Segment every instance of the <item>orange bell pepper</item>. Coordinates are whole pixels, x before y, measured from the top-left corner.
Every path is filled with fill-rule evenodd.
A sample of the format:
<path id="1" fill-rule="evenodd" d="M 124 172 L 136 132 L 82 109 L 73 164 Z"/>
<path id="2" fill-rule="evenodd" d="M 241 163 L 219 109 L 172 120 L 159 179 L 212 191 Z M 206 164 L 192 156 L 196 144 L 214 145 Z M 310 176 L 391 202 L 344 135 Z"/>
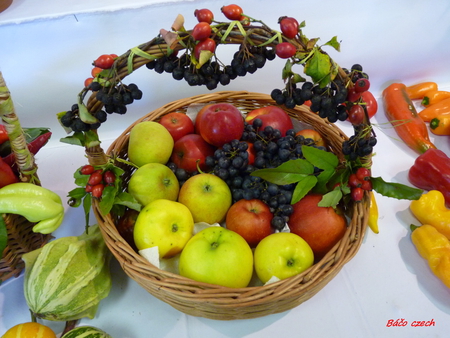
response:
<path id="1" fill-rule="evenodd" d="M 394 127 L 399 137 L 413 150 L 420 154 L 431 148 L 436 148 L 434 144 L 429 140 L 428 128 L 424 121 L 419 116 L 407 93 L 405 85 L 400 83 L 394 83 L 385 88 L 382 94 L 385 108 L 385 113 L 388 119 Z"/>
<path id="2" fill-rule="evenodd" d="M 445 99 L 450 98 L 450 91 L 434 90 L 427 93 L 422 100 L 421 103 L 424 107 L 427 107 L 437 103 Z"/>
<path id="3" fill-rule="evenodd" d="M 406 92 L 410 99 L 413 100 L 419 99 L 423 99 L 425 95 L 429 92 L 434 90 L 438 90 L 438 86 L 437 83 L 433 82 L 423 82 L 410 86 L 406 87 Z"/>
<path id="4" fill-rule="evenodd" d="M 428 107 L 419 112 L 419 115 L 422 120 L 426 122 L 430 122 L 433 118 L 435 118 L 440 115 L 445 115 L 450 114 L 450 98 L 447 98 Z"/>
<path id="5" fill-rule="evenodd" d="M 429 124 L 430 130 L 433 134 L 438 135 L 450 135 L 450 114 L 446 114 L 448 115 L 440 115 L 432 119 Z"/>

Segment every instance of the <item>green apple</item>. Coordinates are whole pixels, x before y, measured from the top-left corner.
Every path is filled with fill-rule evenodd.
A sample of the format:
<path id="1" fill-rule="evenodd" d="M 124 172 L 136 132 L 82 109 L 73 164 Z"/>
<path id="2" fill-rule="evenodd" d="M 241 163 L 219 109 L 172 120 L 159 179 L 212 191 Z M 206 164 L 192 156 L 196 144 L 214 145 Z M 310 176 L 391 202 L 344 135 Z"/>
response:
<path id="1" fill-rule="evenodd" d="M 179 192 L 178 201 L 187 206 L 193 215 L 195 222 L 205 222 L 209 224 L 218 223 L 222 222 L 225 218 L 226 214 L 232 203 L 232 195 L 230 189 L 224 180 L 212 174 L 204 173 L 203 173 L 190 177 L 182 186 Z"/>
<path id="2" fill-rule="evenodd" d="M 181 253 L 179 263 L 179 270 L 181 275 L 199 282 L 203 282 L 233 288 L 240 288 L 248 286 L 253 273 L 253 254 L 251 248 L 242 236 L 232 231 L 219 226 L 211 226 L 195 234 L 189 241 Z"/>
<path id="3" fill-rule="evenodd" d="M 158 163 L 148 163 L 137 169 L 131 176 L 128 186 L 128 191 L 138 202 L 144 206 L 157 199 L 166 199 L 176 201 L 180 190 L 178 181 L 175 175 L 171 169 L 165 165 Z"/>
<path id="4" fill-rule="evenodd" d="M 256 274 L 263 283 L 269 281 L 272 277 L 276 277 L 281 280 L 298 274 L 304 271 L 313 265 L 314 261 L 314 255 L 312 250 L 308 243 L 299 236 L 293 233 L 279 232 L 270 235 L 261 240 L 257 246 L 254 253 L 254 262 Z"/>
<path id="5" fill-rule="evenodd" d="M 151 121 L 144 121 L 137 124 L 131 129 L 129 138 L 128 149 L 128 157 L 130 161 L 139 167 L 148 163 L 157 163 L 166 164 L 171 156 L 174 144 L 173 138 L 169 132 L 164 126 L 157 122 Z"/>
<path id="6" fill-rule="evenodd" d="M 167 258 L 172 257 L 181 252 L 193 235 L 194 223 L 192 216 L 188 208 L 179 202 L 162 199 L 158 199 L 145 206 L 140 212 L 136 220 L 133 233 L 135 243 L 138 250 L 142 250 L 153 247 L 158 247 L 158 251 L 161 258 Z"/>

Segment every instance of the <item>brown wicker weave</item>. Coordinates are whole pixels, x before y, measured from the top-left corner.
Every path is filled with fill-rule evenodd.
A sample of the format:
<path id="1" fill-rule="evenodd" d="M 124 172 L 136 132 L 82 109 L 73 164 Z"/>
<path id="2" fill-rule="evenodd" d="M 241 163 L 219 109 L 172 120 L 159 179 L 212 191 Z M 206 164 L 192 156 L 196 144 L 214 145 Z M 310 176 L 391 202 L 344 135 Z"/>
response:
<path id="1" fill-rule="evenodd" d="M 357 252 L 362 242 L 367 224 L 369 198 L 367 193 L 362 203 L 354 203 L 351 221 L 344 237 L 322 260 L 301 274 L 269 285 L 236 289 L 201 283 L 159 269 L 149 263 L 131 248 L 119 234 L 115 225 L 116 221 L 111 214 L 104 216 L 100 213 L 97 202 L 94 202 L 93 209 L 106 243 L 127 275 L 136 281 L 151 294 L 181 311 L 190 315 L 222 320 L 253 318 L 289 310 L 310 298 L 325 286 Z M 228 102 L 233 104 L 243 111 L 247 111 L 274 103 L 269 95 L 246 92 L 218 92 L 213 94 L 201 95 L 175 101 L 155 110 L 138 120 L 126 129 L 113 143 L 107 151 L 109 155 L 114 154 L 123 159 L 127 159 L 127 148 L 130 130 L 136 124 L 145 120 L 157 121 L 165 114 L 174 111 L 185 112 L 188 105 L 195 103 Z M 294 109 L 286 109 L 289 115 L 314 127 L 326 139 L 331 150 L 343 160 L 341 149 L 342 142 L 347 138 L 343 132 L 334 125 L 326 122 L 303 105 Z M 124 179 L 125 185 L 133 171 L 132 167 L 121 164 L 126 173 Z"/>
<path id="2" fill-rule="evenodd" d="M 50 234 L 46 235 L 32 232 L 32 228 L 35 223 L 31 223 L 21 216 L 12 214 L 3 215 L 6 223 L 8 238 L 8 243 L 0 260 L 0 284 L 8 279 L 12 277 L 18 277 L 24 268 L 24 263 L 21 258 L 23 254 L 36 249 L 47 243 L 51 236 Z M 37 167 L 32 153 L 28 149 L 25 138 L 20 127 L 18 130 L 18 118 L 14 110 L 9 91 L 7 87 L 0 71 L 0 114 L 8 134 L 15 132 L 20 131 L 21 135 L 13 140 L 11 146 L 16 158 L 16 163 L 20 172 L 20 180 L 23 182 L 32 182 L 36 184 L 40 184 L 36 173 Z"/>

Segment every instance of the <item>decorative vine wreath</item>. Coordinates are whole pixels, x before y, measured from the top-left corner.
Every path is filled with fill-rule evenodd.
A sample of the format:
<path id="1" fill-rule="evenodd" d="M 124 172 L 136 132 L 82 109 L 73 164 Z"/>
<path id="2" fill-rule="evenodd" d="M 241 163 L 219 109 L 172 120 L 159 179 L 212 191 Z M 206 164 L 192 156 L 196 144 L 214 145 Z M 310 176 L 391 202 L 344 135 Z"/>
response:
<path id="1" fill-rule="evenodd" d="M 279 18 L 281 32 L 272 29 L 264 23 L 248 16 L 236 5 L 222 6 L 222 12 L 231 21 L 219 22 L 212 20 L 212 14 L 205 9 L 195 11 L 200 23 L 191 30 L 185 30 L 183 17 L 178 15 L 170 32 L 162 29 L 157 37 L 120 55 L 95 61 L 93 66 L 104 66 L 79 94 L 77 103 L 70 110 L 58 114 L 58 119 L 70 135 L 61 141 L 84 146 L 90 164 L 103 173 L 113 172 L 116 180 L 104 188 L 98 197 L 86 189 L 90 176 L 80 169 L 75 174 L 77 188 L 69 193 L 71 206 L 83 205 L 87 214 L 92 206 L 106 243 L 120 263 L 125 272 L 153 295 L 185 313 L 216 319 L 238 319 L 258 317 L 291 309 L 311 297 L 327 284 L 356 253 L 362 242 L 367 223 L 371 189 L 389 197 L 410 198 L 413 192 L 406 187 L 385 182 L 380 178 L 368 177 L 370 188 L 359 190 L 359 196 L 348 185 L 349 177 L 360 168 L 370 169 L 372 153 L 376 140 L 370 121 L 367 104 L 358 93 L 368 89 L 368 77 L 357 63 L 347 70 L 336 64 L 322 48 L 328 46 L 340 50 L 336 36 L 320 47 L 318 38 L 309 39 L 301 32 L 304 25 L 289 17 Z M 138 254 L 127 239 L 127 234 L 118 230 L 117 226 L 129 209 L 133 209 L 138 204 L 127 192 L 127 184 L 136 168 L 128 159 L 127 149 L 130 130 L 141 121 L 155 121 L 172 111 L 186 112 L 191 103 L 207 104 L 212 102 L 227 102 L 236 105 L 244 114 L 256 108 L 271 105 L 281 106 L 292 117 L 313 127 L 328 143 L 327 152 L 336 157 L 337 164 L 330 168 L 326 184 L 334 183 L 334 187 L 327 193 L 326 206 L 344 203 L 349 222 L 345 235 L 326 255 L 301 274 L 272 284 L 236 289 L 197 282 L 155 267 Z M 131 125 L 115 140 L 106 153 L 101 148 L 97 130 L 110 113 L 126 114 L 126 105 L 143 96 L 136 84 L 124 84 L 125 77 L 143 66 L 158 73 L 171 73 L 174 80 L 184 80 L 191 86 L 205 85 L 211 92 L 219 85 L 226 85 L 232 80 L 256 71 L 276 56 L 287 60 L 281 74 L 286 86 L 282 89 L 274 89 L 270 95 L 247 92 L 214 92 L 172 102 L 144 116 Z M 217 57 L 216 50 L 221 45 L 239 45 L 231 63 L 226 64 Z M 350 119 L 356 132 L 349 138 L 333 123 Z M 303 187 L 301 195 L 308 193 L 304 183 L 299 181 L 296 187 Z M 303 75 L 297 72 L 295 66 L 302 66 Z"/>

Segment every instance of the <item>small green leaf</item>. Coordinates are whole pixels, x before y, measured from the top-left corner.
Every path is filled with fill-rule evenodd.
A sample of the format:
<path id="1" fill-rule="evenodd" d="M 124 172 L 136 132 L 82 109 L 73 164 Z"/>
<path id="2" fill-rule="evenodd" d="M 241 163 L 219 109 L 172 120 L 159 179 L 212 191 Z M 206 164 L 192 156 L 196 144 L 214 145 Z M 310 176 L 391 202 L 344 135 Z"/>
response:
<path id="1" fill-rule="evenodd" d="M 318 204 L 318 206 L 323 207 L 331 207 L 335 208 L 342 198 L 343 195 L 341 189 L 337 188 L 329 192 L 324 195 L 323 196 L 321 200 Z"/>
<path id="2" fill-rule="evenodd" d="M 0 214 L 0 259 L 2 258 L 3 252 L 5 249 L 7 245 L 8 239 L 6 224 L 5 222 L 2 214 Z"/>
<path id="3" fill-rule="evenodd" d="M 340 43 L 337 39 L 337 36 L 334 36 L 333 38 L 326 43 L 324 44 L 327 45 L 332 46 L 333 48 L 339 52 L 340 52 Z"/>
<path id="4" fill-rule="evenodd" d="M 77 132 L 72 135 L 60 139 L 60 142 L 69 144 L 73 145 L 84 146 L 85 144 L 85 138 L 82 132 Z"/>
<path id="5" fill-rule="evenodd" d="M 98 136 L 98 134 L 93 130 L 89 130 L 84 133 L 85 139 L 84 143 L 87 148 L 98 146 L 100 143 Z"/>
<path id="6" fill-rule="evenodd" d="M 293 195 L 291 200 L 291 204 L 294 204 L 299 201 L 315 186 L 317 182 L 317 178 L 314 176 L 305 176 L 302 180 L 298 182 L 293 192 Z"/>
<path id="7" fill-rule="evenodd" d="M 314 166 L 307 161 L 303 159 L 297 159 L 288 161 L 282 164 L 276 168 L 271 168 L 255 170 L 251 175 L 260 177 L 266 181 L 280 185 L 284 185 L 298 182 L 308 176 L 314 174 Z"/>
<path id="8" fill-rule="evenodd" d="M 306 75 L 310 76 L 315 83 L 319 83 L 319 85 L 323 87 L 329 83 L 332 64 L 330 58 L 327 54 L 322 53 L 319 49 L 314 49 L 311 57 L 306 61 L 304 71 Z"/>
<path id="9" fill-rule="evenodd" d="M 84 187 L 79 187 L 72 190 L 68 193 L 68 197 L 75 199 L 79 199 L 81 200 L 87 193 Z"/>
<path id="10" fill-rule="evenodd" d="M 116 192 L 117 194 L 117 187 L 115 186 L 106 186 L 103 191 L 102 193 L 102 197 L 99 203 L 99 208 L 102 215 L 107 215 L 110 211 L 114 203 Z"/>
<path id="11" fill-rule="evenodd" d="M 330 170 L 334 171 L 339 164 L 339 160 L 337 156 L 331 152 L 321 149 L 309 146 L 302 145 L 302 153 L 306 160 L 310 162 L 313 165 L 321 169 L 326 170 Z"/>
<path id="12" fill-rule="evenodd" d="M 196 68 L 199 69 L 211 59 L 214 54 L 214 53 L 208 50 L 201 50 L 199 57 L 198 64 L 197 62 Z"/>
<path id="13" fill-rule="evenodd" d="M 88 124 L 93 124 L 98 122 L 98 120 L 90 113 L 85 105 L 81 103 L 78 103 L 78 113 L 81 120 L 82 121 Z"/>
<path id="14" fill-rule="evenodd" d="M 405 185 L 398 183 L 386 182 L 380 177 L 372 177 L 371 180 L 373 189 L 377 192 L 384 196 L 390 197 L 398 199 L 414 200 L 418 200 L 423 193 L 423 190 L 415 188 Z"/>
<path id="15" fill-rule="evenodd" d="M 116 205 L 122 205 L 134 210 L 139 211 L 141 210 L 142 206 L 132 195 L 126 192 L 120 192 L 116 197 L 114 203 Z"/>

